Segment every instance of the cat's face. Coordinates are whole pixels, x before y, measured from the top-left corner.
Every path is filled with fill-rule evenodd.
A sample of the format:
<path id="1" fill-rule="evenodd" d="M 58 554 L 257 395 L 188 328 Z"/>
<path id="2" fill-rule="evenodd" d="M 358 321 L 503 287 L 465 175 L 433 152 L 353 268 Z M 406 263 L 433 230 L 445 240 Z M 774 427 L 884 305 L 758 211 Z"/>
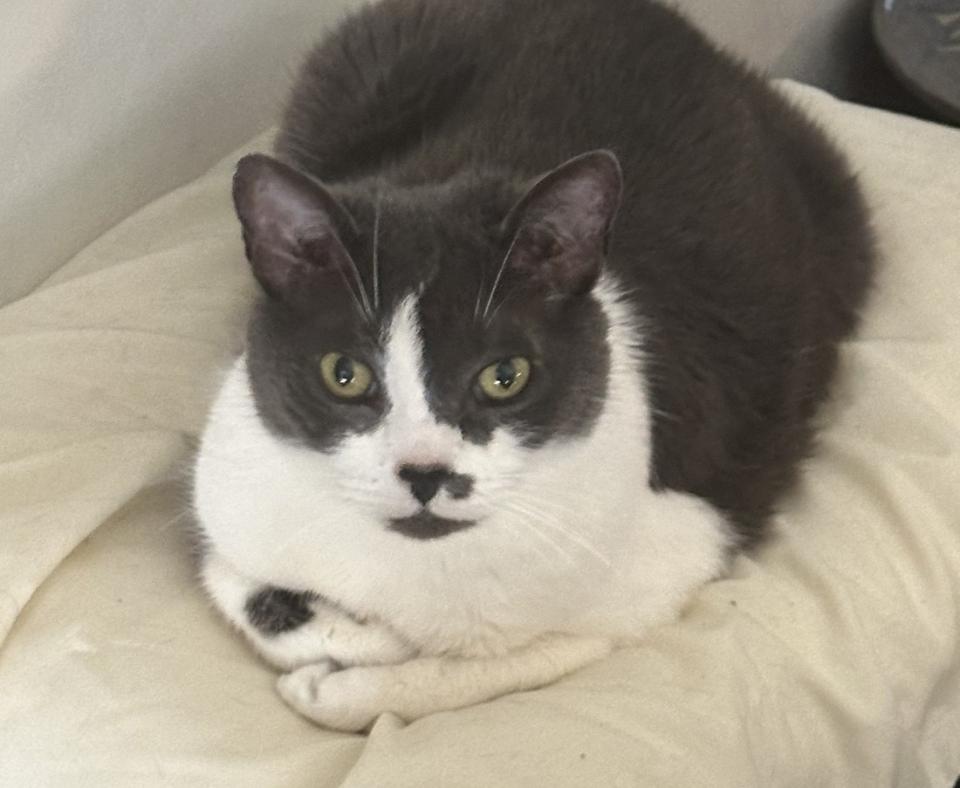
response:
<path id="1" fill-rule="evenodd" d="M 504 511 L 536 505 L 535 491 L 524 489 L 542 459 L 559 445 L 589 436 L 606 397 L 610 356 L 605 315 L 591 291 L 599 276 L 606 239 L 620 195 L 620 174 L 613 157 L 598 152 L 574 159 L 526 191 L 491 177 L 426 191 L 332 194 L 309 179 L 264 156 L 245 159 L 238 169 L 234 192 L 253 271 L 265 289 L 248 329 L 247 367 L 258 415 L 276 439 L 307 447 L 323 458 L 318 489 L 366 520 L 414 539 L 436 538 L 480 524 Z"/>

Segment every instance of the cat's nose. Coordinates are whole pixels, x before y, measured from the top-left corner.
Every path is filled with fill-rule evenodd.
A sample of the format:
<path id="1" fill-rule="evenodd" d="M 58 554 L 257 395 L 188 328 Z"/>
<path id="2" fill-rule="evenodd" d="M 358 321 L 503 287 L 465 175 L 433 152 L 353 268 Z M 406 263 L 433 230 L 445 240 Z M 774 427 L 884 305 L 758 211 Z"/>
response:
<path id="1" fill-rule="evenodd" d="M 402 465 L 398 470 L 398 477 L 409 485 L 414 497 L 424 506 L 434 498 L 441 486 L 452 478 L 454 474 L 447 468 L 442 466 Z"/>

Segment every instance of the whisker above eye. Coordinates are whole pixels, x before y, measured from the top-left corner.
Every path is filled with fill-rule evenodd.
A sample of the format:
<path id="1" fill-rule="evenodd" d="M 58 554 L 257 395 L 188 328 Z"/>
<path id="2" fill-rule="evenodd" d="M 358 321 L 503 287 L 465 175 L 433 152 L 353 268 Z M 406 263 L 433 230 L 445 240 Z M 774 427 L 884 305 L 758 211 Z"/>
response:
<path id="1" fill-rule="evenodd" d="M 511 242 L 503 258 L 493 283 L 481 317 L 486 322 L 488 322 L 488 314 L 495 295 L 514 249 L 517 242 L 517 236 L 515 236 Z"/>
<path id="2" fill-rule="evenodd" d="M 477 292 L 473 313 L 473 318 L 476 323 L 480 319 L 480 305 L 486 281 L 486 276 L 485 269 L 481 266 L 481 277 L 479 286 Z"/>
<path id="3" fill-rule="evenodd" d="M 373 292 L 374 312 L 377 316 L 380 311 L 380 287 L 379 254 L 378 250 L 379 242 L 380 214 L 381 210 L 382 194 L 378 186 L 375 200 L 372 249 L 372 270 Z"/>
<path id="4" fill-rule="evenodd" d="M 356 283 L 356 288 L 350 282 L 346 272 L 341 267 L 338 271 L 358 310 L 368 321 L 372 322 L 372 318 L 363 288 L 362 280 L 359 277 L 359 272 L 354 261 L 350 257 L 351 266 L 354 272 L 354 276 Z M 358 288 L 363 300 L 363 302 L 357 294 L 357 288 Z"/>

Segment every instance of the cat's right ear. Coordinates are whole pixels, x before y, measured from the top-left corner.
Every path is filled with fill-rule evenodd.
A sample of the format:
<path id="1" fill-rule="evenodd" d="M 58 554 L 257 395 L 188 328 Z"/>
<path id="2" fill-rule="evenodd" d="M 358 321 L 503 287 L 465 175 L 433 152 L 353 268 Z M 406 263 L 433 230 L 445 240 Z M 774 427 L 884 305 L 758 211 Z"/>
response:
<path id="1" fill-rule="evenodd" d="M 586 293 L 598 281 L 604 260 L 609 233 L 620 203 L 623 185 L 621 168 L 614 153 L 604 150 L 596 150 L 573 158 L 540 178 L 512 210 L 504 223 L 512 240 L 506 262 L 507 271 L 538 291 L 565 296 Z"/>
<path id="2" fill-rule="evenodd" d="M 356 233 L 352 219 L 343 207 L 320 185 L 309 177 L 266 155 L 252 153 L 239 161 L 233 181 L 233 197 L 237 215 L 242 225 L 246 254 L 256 278 L 268 295 L 289 303 L 298 303 L 331 283 L 343 284 L 345 271 L 352 265 L 349 253 L 341 240 L 342 233 Z"/>

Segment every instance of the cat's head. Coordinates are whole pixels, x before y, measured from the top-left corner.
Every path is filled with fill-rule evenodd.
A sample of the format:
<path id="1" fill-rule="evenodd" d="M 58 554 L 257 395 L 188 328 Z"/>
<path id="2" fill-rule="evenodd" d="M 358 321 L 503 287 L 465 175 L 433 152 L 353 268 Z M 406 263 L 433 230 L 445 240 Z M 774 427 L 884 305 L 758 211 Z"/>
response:
<path id="1" fill-rule="evenodd" d="M 339 497 L 362 517 L 412 538 L 436 538 L 483 522 L 504 507 L 532 505 L 523 485 L 543 454 L 590 435 L 607 395 L 610 354 L 607 317 L 593 292 L 603 268 L 608 238 L 621 195 L 621 172 L 613 154 L 600 151 L 578 156 L 528 184 L 495 175 L 464 177 L 439 186 L 397 188 L 370 183 L 331 189 L 272 158 L 256 154 L 240 161 L 234 183 L 234 197 L 252 270 L 263 290 L 249 326 L 247 356 L 250 385 L 260 419 L 277 439 L 308 448 L 324 456 L 323 494 Z"/>

